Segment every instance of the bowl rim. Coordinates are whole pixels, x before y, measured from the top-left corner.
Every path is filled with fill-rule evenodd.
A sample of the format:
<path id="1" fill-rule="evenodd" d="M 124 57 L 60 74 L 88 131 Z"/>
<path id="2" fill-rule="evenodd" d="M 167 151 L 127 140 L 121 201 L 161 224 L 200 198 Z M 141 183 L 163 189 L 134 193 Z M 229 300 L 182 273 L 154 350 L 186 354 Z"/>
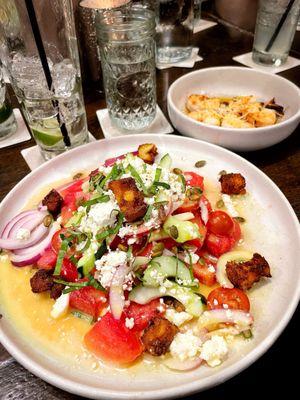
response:
<path id="1" fill-rule="evenodd" d="M 183 75 L 174 81 L 169 88 L 167 96 L 167 103 L 170 108 L 173 108 L 174 111 L 179 113 L 183 120 L 188 121 L 196 126 L 205 127 L 203 128 L 215 130 L 216 129 L 222 132 L 249 134 L 256 132 L 260 132 L 264 131 L 269 132 L 276 128 L 280 128 L 290 124 L 300 119 L 300 88 L 295 84 L 289 80 L 281 76 L 267 72 L 253 69 L 252 68 L 235 66 L 222 66 L 220 67 L 212 67 L 199 69 Z M 181 81 L 185 80 L 188 76 L 200 74 L 203 72 L 212 71 L 219 71 L 221 70 L 233 70 L 246 71 L 251 73 L 264 75 L 269 77 L 271 76 L 275 79 L 280 80 L 298 92 L 299 102 L 299 107 L 297 112 L 292 116 L 288 118 L 273 125 L 263 127 L 251 128 L 236 128 L 224 127 L 206 124 L 195 120 L 189 117 L 181 110 L 176 106 L 173 100 L 173 94 L 176 89 L 176 85 Z"/>
<path id="2" fill-rule="evenodd" d="M 0 322 L 0 342 L 14 358 L 30 372 L 56 387 L 74 394 L 83 396 L 94 399 L 119 400 L 123 399 L 130 400 L 138 400 L 142 399 L 147 400 L 157 400 L 181 397 L 205 390 L 218 385 L 237 375 L 251 365 L 263 355 L 275 342 L 286 327 L 293 315 L 300 299 L 300 284 L 291 298 L 285 313 L 272 331 L 258 345 L 237 361 L 222 370 L 215 376 L 209 375 L 201 380 L 202 384 L 199 391 L 199 380 L 184 383 L 173 387 L 147 390 L 142 392 L 135 392 L 130 390 L 119 392 L 113 389 L 94 388 L 86 384 L 75 382 L 74 378 L 63 377 L 55 370 L 50 370 L 48 366 L 43 366 L 41 362 L 31 359 L 27 352 L 15 344 L 14 334 L 4 332 Z M 135 134 L 126 136 L 103 139 L 96 142 L 91 142 L 82 146 L 75 148 L 48 161 L 32 171 L 17 183 L 14 187 L 4 198 L 0 204 L 0 212 L 4 202 L 9 201 L 17 191 L 20 186 L 32 179 L 32 175 L 38 175 L 48 170 L 49 166 L 54 166 L 57 161 L 66 158 L 73 156 L 75 158 L 80 155 L 81 151 L 98 143 L 109 142 L 113 144 L 124 141 L 127 146 L 128 140 L 138 138 L 142 141 L 147 140 L 159 141 L 161 139 L 170 139 L 169 135 L 158 134 Z M 296 239 L 300 245 L 300 226 L 294 210 L 284 194 L 274 182 L 262 171 L 252 163 L 243 157 L 229 150 L 211 143 L 188 137 L 175 136 L 176 141 L 189 142 L 190 145 L 201 142 L 204 147 L 211 149 L 217 149 L 223 153 L 228 154 L 234 159 L 238 161 L 264 179 L 281 200 L 283 201 L 296 229 L 297 235 Z"/>

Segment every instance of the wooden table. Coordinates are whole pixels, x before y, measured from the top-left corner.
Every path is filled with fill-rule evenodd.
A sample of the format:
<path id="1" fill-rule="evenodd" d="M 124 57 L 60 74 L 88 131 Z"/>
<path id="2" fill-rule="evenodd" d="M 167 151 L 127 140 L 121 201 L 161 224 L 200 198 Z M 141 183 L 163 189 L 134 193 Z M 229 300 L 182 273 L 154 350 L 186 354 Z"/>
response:
<path id="1" fill-rule="evenodd" d="M 267 386 L 269 398 L 276 395 L 283 386 L 287 385 L 291 393 L 297 393 L 298 389 L 297 381 L 291 379 L 292 365 L 292 359 L 299 345 L 296 327 L 299 318 L 299 314 L 293 318 L 284 332 L 270 350 L 248 369 L 229 381 L 215 388 L 200 394 L 189 397 L 189 399 L 200 399 L 233 398 L 235 393 L 239 396 L 246 394 L 256 396 L 262 386 Z M 300 213 L 300 152 L 299 143 L 300 127 L 285 141 L 268 149 L 251 153 L 242 153 L 242 156 L 249 160 L 263 171 L 279 186 L 290 202 L 299 217 Z M 196 64 L 194 69 L 225 65 L 238 65 L 232 60 L 233 56 L 245 53 L 251 50 L 252 46 L 253 34 L 229 25 L 220 20 L 218 25 L 195 35 L 195 45 L 200 46 L 200 53 L 204 60 Z M 61 399 L 75 400 L 80 398 L 55 388 L 32 375 L 16 362 L 0 345 L 0 399 L 35 399 Z M 0 200 L 30 171 L 20 153 L 21 150 L 34 144 L 32 140 L 22 144 L 0 150 Z M 85 87 L 85 98 L 89 129 L 96 138 L 101 139 L 103 135 L 95 114 L 96 110 L 105 107 L 105 103 L 93 89 Z M 176 68 L 157 72 L 158 102 L 166 116 L 166 103 L 168 88 L 172 82 L 182 75 L 191 71 L 192 69 Z M 279 74 L 300 85 L 300 68 L 298 67 Z M 291 55 L 300 58 L 300 32 L 297 32 Z"/>

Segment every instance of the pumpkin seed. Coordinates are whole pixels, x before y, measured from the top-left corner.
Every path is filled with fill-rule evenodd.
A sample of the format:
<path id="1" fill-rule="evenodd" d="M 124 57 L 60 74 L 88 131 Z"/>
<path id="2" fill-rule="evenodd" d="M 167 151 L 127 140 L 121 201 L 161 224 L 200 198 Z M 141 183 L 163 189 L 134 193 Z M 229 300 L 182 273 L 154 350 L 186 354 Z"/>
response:
<path id="1" fill-rule="evenodd" d="M 227 173 L 227 171 L 226 170 L 222 170 L 219 172 L 219 176 L 226 175 Z"/>
<path id="2" fill-rule="evenodd" d="M 173 173 L 177 175 L 181 175 L 182 174 L 182 170 L 179 168 L 174 168 L 173 171 Z"/>
<path id="3" fill-rule="evenodd" d="M 245 218 L 238 216 L 232 218 L 236 219 L 235 220 L 241 223 L 242 223 L 246 222 Z"/>
<path id="4" fill-rule="evenodd" d="M 173 239 L 177 239 L 179 235 L 179 233 L 177 227 L 174 225 L 172 225 L 169 229 L 170 234 Z"/>
<path id="5" fill-rule="evenodd" d="M 190 187 L 186 192 L 186 194 L 189 200 L 194 201 L 199 200 L 202 194 L 202 190 L 198 187 Z"/>
<path id="6" fill-rule="evenodd" d="M 217 201 L 216 206 L 218 208 L 223 208 L 225 205 L 223 200 L 221 199 Z"/>
<path id="7" fill-rule="evenodd" d="M 73 180 L 77 180 L 81 178 L 83 175 L 83 173 L 79 172 L 80 173 L 76 173 L 73 177 Z"/>
<path id="8" fill-rule="evenodd" d="M 43 223 L 45 227 L 49 227 L 51 224 L 53 220 L 52 216 L 50 215 L 46 215 L 43 220 Z"/>
<path id="9" fill-rule="evenodd" d="M 195 165 L 196 168 L 200 168 L 206 165 L 206 161 L 204 160 L 200 160 L 196 162 Z"/>

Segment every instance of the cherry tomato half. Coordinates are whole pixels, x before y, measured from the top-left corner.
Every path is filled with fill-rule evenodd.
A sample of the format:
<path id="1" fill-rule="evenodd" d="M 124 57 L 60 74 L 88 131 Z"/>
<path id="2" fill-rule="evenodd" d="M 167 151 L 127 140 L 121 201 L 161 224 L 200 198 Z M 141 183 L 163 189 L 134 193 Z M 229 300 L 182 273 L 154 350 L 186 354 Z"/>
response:
<path id="1" fill-rule="evenodd" d="M 210 292 L 208 296 L 207 301 L 207 305 L 208 309 L 219 309 L 228 308 L 223 305 L 227 305 L 229 309 L 241 310 L 249 313 L 250 307 L 250 303 L 248 297 L 242 290 L 235 288 L 232 289 L 219 287 Z"/>
<path id="2" fill-rule="evenodd" d="M 207 224 L 207 229 L 211 232 L 217 235 L 229 235 L 232 233 L 234 226 L 234 221 L 226 212 L 222 211 L 213 211 L 209 214 L 209 218 Z"/>

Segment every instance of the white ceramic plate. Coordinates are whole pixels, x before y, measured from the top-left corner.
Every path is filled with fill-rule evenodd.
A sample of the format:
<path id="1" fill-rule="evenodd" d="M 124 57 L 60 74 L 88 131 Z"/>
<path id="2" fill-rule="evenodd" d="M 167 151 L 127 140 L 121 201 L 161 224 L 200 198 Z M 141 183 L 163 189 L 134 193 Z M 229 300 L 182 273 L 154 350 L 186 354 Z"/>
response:
<path id="1" fill-rule="evenodd" d="M 297 264 L 300 257 L 300 233 L 297 219 L 288 201 L 272 181 L 254 166 L 240 157 L 224 149 L 201 141 L 174 136 L 152 135 L 134 135 L 94 142 L 68 152 L 41 166 L 27 176 L 9 193 L 0 206 L 0 220 L 2 225 L 19 211 L 33 194 L 45 185 L 83 169 L 93 169 L 99 162 L 116 155 L 135 150 L 140 143 L 155 142 L 161 154 L 169 152 L 177 166 L 190 170 L 197 160 L 205 159 L 208 163 L 200 172 L 216 181 L 217 173 L 222 169 L 241 172 L 246 178 L 248 191 L 253 195 L 264 210 L 261 214 L 264 226 L 269 228 L 270 237 L 265 237 L 264 227 L 253 232 L 253 243 L 256 251 L 262 252 L 271 264 L 273 277 L 267 284 L 258 286 L 257 290 L 261 299 L 256 306 L 255 316 L 256 324 L 255 338 L 247 343 L 239 350 L 233 350 L 228 359 L 219 367 L 212 369 L 204 366 L 199 369 L 184 373 L 176 373 L 165 370 L 132 376 L 125 370 L 120 369 L 112 374 L 89 374 L 75 370 L 53 359 L 29 344 L 6 318 L 2 318 L 0 324 L 0 338 L 2 343 L 15 359 L 31 372 L 53 385 L 70 392 L 90 398 L 100 399 L 160 399 L 177 397 L 203 390 L 223 382 L 242 371 L 261 356 L 273 343 L 288 323 L 297 305 L 300 294 L 300 270 Z"/>

